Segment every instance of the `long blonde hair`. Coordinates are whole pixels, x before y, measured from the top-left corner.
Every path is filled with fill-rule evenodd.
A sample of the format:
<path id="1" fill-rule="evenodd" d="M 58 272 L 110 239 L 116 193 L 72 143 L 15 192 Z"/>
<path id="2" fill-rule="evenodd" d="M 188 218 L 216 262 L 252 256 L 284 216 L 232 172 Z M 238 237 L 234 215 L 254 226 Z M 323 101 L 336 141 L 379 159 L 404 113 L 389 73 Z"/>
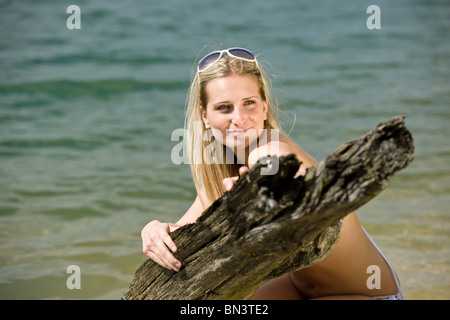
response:
<path id="1" fill-rule="evenodd" d="M 203 124 L 202 117 L 202 111 L 206 110 L 207 100 L 205 89 L 207 82 L 220 77 L 225 77 L 235 74 L 251 74 L 256 76 L 261 97 L 263 101 L 266 100 L 268 104 L 267 118 L 264 129 L 279 129 L 278 123 L 275 112 L 276 107 L 272 98 L 270 81 L 260 66 L 260 61 L 247 61 L 229 56 L 225 52 L 219 60 L 202 72 L 193 72 L 188 98 L 185 122 L 185 128 L 188 134 L 186 142 L 194 183 L 198 194 L 204 206 L 207 207 L 218 198 L 226 191 L 222 182 L 225 177 L 237 176 L 240 165 L 236 161 L 230 163 L 224 159 L 227 152 L 227 147 L 216 141 L 211 133 L 211 130 L 207 130 Z M 206 195 L 206 199 L 202 198 L 202 194 Z M 216 152 L 209 152 L 212 150 Z"/>

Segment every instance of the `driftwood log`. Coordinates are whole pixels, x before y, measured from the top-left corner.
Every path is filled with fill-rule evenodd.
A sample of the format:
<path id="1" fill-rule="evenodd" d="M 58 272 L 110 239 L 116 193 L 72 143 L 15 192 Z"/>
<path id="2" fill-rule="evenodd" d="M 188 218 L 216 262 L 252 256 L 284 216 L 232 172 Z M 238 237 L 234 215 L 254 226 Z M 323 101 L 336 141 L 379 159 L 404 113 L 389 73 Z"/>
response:
<path id="1" fill-rule="evenodd" d="M 341 219 L 373 198 L 387 187 L 389 178 L 412 161 L 414 156 L 412 135 L 404 126 L 404 117 L 396 117 L 382 122 L 361 138 L 344 144 L 323 160 L 317 167 L 308 169 L 306 175 L 294 178 L 300 164 L 293 155 L 280 157 L 278 171 L 273 175 L 261 175 L 261 170 L 273 164 L 276 158 L 260 160 L 246 175 L 239 179 L 231 192 L 227 192 L 210 206 L 195 223 L 184 226 L 170 234 L 179 249 L 175 256 L 184 264 L 179 272 L 168 270 L 147 259 L 137 270 L 127 292 L 123 295 L 122 299 L 247 299 L 265 282 L 271 279 L 316 263 L 326 256 L 338 240 L 340 233 Z"/>

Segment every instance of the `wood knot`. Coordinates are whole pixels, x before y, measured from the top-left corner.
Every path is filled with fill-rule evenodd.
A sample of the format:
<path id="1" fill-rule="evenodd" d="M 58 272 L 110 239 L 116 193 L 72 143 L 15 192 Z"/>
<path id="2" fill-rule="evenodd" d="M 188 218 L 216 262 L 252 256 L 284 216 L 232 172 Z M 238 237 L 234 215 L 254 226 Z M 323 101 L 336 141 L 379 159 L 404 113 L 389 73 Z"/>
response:
<path id="1" fill-rule="evenodd" d="M 258 207 L 266 212 L 279 208 L 279 203 L 275 199 L 274 193 L 266 186 L 261 186 L 258 192 Z"/>

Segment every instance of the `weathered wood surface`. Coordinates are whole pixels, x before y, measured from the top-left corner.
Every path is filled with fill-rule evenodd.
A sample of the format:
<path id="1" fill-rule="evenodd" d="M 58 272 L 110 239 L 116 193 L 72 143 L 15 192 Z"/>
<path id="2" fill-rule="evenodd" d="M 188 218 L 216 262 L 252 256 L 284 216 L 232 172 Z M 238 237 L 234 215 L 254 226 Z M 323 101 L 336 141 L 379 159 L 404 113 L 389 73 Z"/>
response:
<path id="1" fill-rule="evenodd" d="M 268 280 L 313 264 L 324 258 L 338 240 L 340 232 L 340 219 L 373 198 L 388 186 L 388 179 L 396 172 L 405 167 L 413 160 L 414 155 L 412 135 L 405 127 L 403 117 L 396 117 L 382 122 L 361 138 L 344 144 L 323 160 L 317 167 L 308 169 L 304 177 L 293 178 L 300 164 L 293 155 L 280 158 L 278 172 L 273 175 L 260 175 L 261 168 L 267 168 L 268 164 L 258 163 L 242 178 L 238 181 L 231 192 L 227 192 L 207 209 L 196 223 L 184 226 L 170 234 L 179 248 L 175 256 L 184 264 L 178 273 L 161 267 L 149 259 L 138 268 L 128 290 L 122 298 L 127 299 L 245 299 L 250 297 L 258 287 Z"/>

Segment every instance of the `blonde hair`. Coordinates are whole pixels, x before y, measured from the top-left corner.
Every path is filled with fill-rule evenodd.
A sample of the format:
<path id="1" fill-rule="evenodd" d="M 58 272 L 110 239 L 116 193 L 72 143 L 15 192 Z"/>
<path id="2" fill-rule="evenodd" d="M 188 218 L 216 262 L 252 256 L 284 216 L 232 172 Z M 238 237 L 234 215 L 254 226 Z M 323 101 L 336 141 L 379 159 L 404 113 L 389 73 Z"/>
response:
<path id="1" fill-rule="evenodd" d="M 217 78 L 229 76 L 233 74 L 240 74 L 244 75 L 249 74 L 256 76 L 258 84 L 260 95 L 263 101 L 267 101 L 268 107 L 267 118 L 264 129 L 279 129 L 278 122 L 275 112 L 275 107 L 271 92 L 271 84 L 268 78 L 260 66 L 260 61 L 247 61 L 230 56 L 224 53 L 220 59 L 205 70 L 199 73 L 196 70 L 193 74 L 187 102 L 187 108 L 185 122 L 185 128 L 188 134 L 186 142 L 194 183 L 198 194 L 204 206 L 207 207 L 218 198 L 226 191 L 222 182 L 225 177 L 237 176 L 240 165 L 235 161 L 230 164 L 229 161 L 225 161 L 225 154 L 227 154 L 227 147 L 216 141 L 211 133 L 211 130 L 207 130 L 203 124 L 202 117 L 202 111 L 206 109 L 207 102 L 206 89 L 206 84 L 210 81 Z M 205 149 L 213 144 L 215 153 L 207 152 L 208 156 L 205 157 Z M 203 191 L 207 199 L 202 198 Z"/>

